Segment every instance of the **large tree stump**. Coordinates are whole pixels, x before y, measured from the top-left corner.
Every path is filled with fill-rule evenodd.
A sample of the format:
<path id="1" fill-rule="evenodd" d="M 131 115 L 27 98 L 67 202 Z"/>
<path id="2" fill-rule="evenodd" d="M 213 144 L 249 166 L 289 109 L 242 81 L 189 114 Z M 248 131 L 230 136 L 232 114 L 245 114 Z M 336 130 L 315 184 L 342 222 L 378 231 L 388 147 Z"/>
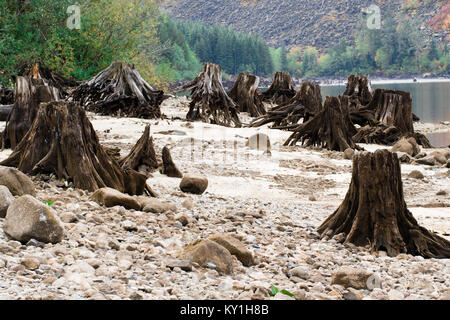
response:
<path id="1" fill-rule="evenodd" d="M 354 157 L 352 179 L 348 192 L 342 204 L 318 229 L 322 238 L 326 237 L 331 238 L 336 235 L 343 234 L 342 241 L 346 243 L 351 243 L 358 246 L 369 246 L 372 251 L 382 250 L 387 252 L 389 256 L 395 256 L 402 252 L 414 255 L 420 255 L 426 258 L 450 258 L 450 242 L 432 233 L 420 226 L 407 208 L 404 198 L 400 165 L 397 155 L 385 150 L 379 150 L 374 153 L 365 152 L 359 153 Z"/>
<path id="2" fill-rule="evenodd" d="M 352 139 L 353 134 L 355 134 L 356 130 L 350 120 L 348 110 L 342 108 L 338 98 L 334 97 L 327 97 L 324 105 L 324 109 L 319 112 L 316 116 L 305 123 L 297 126 L 293 133 L 284 144 L 286 146 L 292 146 L 301 141 L 302 144 L 308 146 L 318 146 L 329 150 L 344 151 L 349 148 L 355 149 L 359 149 Z"/>
<path id="3" fill-rule="evenodd" d="M 276 72 L 274 79 L 269 89 L 261 94 L 261 99 L 266 102 L 269 102 L 273 104 L 278 105 L 284 104 L 290 101 L 294 97 L 296 93 L 291 77 L 289 73 L 281 72 Z"/>
<path id="4" fill-rule="evenodd" d="M 12 109 L 8 116 L 6 127 L 2 135 L 2 148 L 8 147 L 15 148 L 25 135 L 31 126 L 34 120 L 41 102 L 57 101 L 60 99 L 59 90 L 53 87 L 47 85 L 43 79 L 39 78 L 18 77 L 16 78 L 15 97 L 15 101 Z"/>
<path id="5" fill-rule="evenodd" d="M 76 188 L 92 191 L 105 187 L 110 187 L 131 194 L 142 194 L 148 189 L 146 183 L 147 177 L 129 168 L 123 170 L 116 161 L 109 157 L 101 145 L 94 129 L 83 110 L 78 104 L 63 102 L 42 103 L 37 113 L 36 118 L 28 132 L 14 150 L 10 157 L 0 163 L 0 165 L 16 167 L 21 171 L 28 174 L 56 174 L 58 178 L 72 181 Z"/>
<path id="6" fill-rule="evenodd" d="M 13 105 L 0 105 L 0 121 L 7 121 L 9 115 L 13 108 Z"/>
<path id="7" fill-rule="evenodd" d="M 204 66 L 204 71 L 199 74 L 193 81 L 181 88 L 182 91 L 191 90 L 191 99 L 190 108 L 186 118 L 191 121 L 200 120 L 209 123 L 230 127 L 241 127 L 242 125 L 238 115 L 238 106 L 227 94 L 222 84 L 220 66 L 212 63 L 206 63 Z"/>
<path id="8" fill-rule="evenodd" d="M 147 176 L 148 176 L 153 172 L 158 169 L 158 163 L 156 158 L 156 154 L 153 142 L 153 139 L 150 135 L 150 125 L 147 125 L 142 136 L 135 145 L 127 156 L 118 161 L 122 168 L 128 168 L 139 172 Z"/>
<path id="9" fill-rule="evenodd" d="M 288 103 L 277 106 L 269 110 L 266 115 L 254 120 L 250 125 L 252 127 L 258 127 L 269 123 L 273 123 L 272 129 L 289 129 L 298 126 L 299 121 L 303 118 L 303 122 L 307 122 L 312 117 L 319 113 L 322 108 L 322 97 L 320 87 L 318 84 L 314 84 L 310 82 L 303 82 L 300 88 L 296 94 Z"/>
<path id="10" fill-rule="evenodd" d="M 107 68 L 102 71 L 93 78 L 79 86 L 72 94 L 73 99 L 78 102 L 88 110 L 103 115 L 108 115 L 132 117 L 148 119 L 161 118 L 161 113 L 160 106 L 164 98 L 164 91 L 152 88 L 140 75 L 134 65 L 117 61 L 115 61 Z"/>
<path id="11" fill-rule="evenodd" d="M 360 75 L 349 75 L 347 83 L 346 90 L 343 95 L 356 98 L 357 98 L 362 106 L 366 105 L 372 100 L 373 94 L 373 90 L 368 76 Z"/>
<path id="12" fill-rule="evenodd" d="M 230 92 L 229 91 L 228 96 L 236 102 L 239 107 L 239 112 L 247 112 L 253 117 L 258 117 L 264 115 L 266 111 L 265 107 L 257 93 L 258 87 L 260 81 L 259 77 L 250 74 L 246 72 L 244 73 L 240 73 Z"/>

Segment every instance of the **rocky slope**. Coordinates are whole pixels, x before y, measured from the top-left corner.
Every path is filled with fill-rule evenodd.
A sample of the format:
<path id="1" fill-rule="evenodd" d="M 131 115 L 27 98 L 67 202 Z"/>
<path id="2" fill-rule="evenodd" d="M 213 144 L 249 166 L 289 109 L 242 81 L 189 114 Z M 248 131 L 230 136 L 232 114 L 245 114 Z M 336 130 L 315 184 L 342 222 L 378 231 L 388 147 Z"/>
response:
<path id="1" fill-rule="evenodd" d="M 166 10 L 176 19 L 199 21 L 206 23 L 217 23 L 228 26 L 232 26 L 237 31 L 251 32 L 260 35 L 272 46 L 278 47 L 284 44 L 289 47 L 296 45 L 301 46 L 313 46 L 320 49 L 332 47 L 342 38 L 349 40 L 354 40 L 353 30 L 363 16 L 363 10 L 376 3 L 381 9 L 381 15 L 388 10 L 395 12 L 405 12 L 409 15 L 417 15 L 423 22 L 422 29 L 430 36 L 434 36 L 438 42 L 450 35 L 448 28 L 435 27 L 434 31 L 430 22 L 434 18 L 441 21 L 442 8 L 449 5 L 449 1 L 436 0 L 422 1 L 419 7 L 412 7 L 407 11 L 403 11 L 405 0 L 388 1 L 380 0 L 362 0 L 358 1 L 342 0 L 325 1 L 321 0 L 231 0 L 227 1 L 213 0 L 164 0 L 162 6 Z M 442 26 L 442 24 L 434 21 L 433 26 Z"/>

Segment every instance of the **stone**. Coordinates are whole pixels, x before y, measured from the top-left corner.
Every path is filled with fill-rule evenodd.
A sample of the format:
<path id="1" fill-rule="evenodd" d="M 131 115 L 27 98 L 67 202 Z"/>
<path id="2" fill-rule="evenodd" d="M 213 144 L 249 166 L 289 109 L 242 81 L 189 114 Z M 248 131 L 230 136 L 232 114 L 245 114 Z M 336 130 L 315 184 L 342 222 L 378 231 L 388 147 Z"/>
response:
<path id="1" fill-rule="evenodd" d="M 405 153 L 399 152 L 397 152 L 398 157 L 401 163 L 407 163 L 407 164 L 411 163 L 411 159 L 409 155 Z"/>
<path id="2" fill-rule="evenodd" d="M 32 180 L 26 175 L 17 169 L 8 167 L 0 166 L 0 185 L 5 185 L 14 196 L 21 196 L 27 194 L 34 196 L 36 195 L 35 187 Z"/>
<path id="3" fill-rule="evenodd" d="M 355 153 L 354 149 L 348 148 L 344 151 L 344 157 L 345 159 L 352 160 Z"/>
<path id="4" fill-rule="evenodd" d="M 266 151 L 271 151 L 271 145 L 269 137 L 265 134 L 259 133 L 256 134 L 251 136 L 247 139 L 246 146 L 253 150 Z"/>
<path id="5" fill-rule="evenodd" d="M 137 231 L 137 227 L 136 223 L 133 222 L 129 220 L 126 220 L 122 222 L 121 225 L 123 229 L 130 232 L 135 231 Z"/>
<path id="6" fill-rule="evenodd" d="M 404 298 L 405 298 L 403 293 L 395 289 L 393 289 L 388 292 L 388 299 L 391 300 L 404 300 Z"/>
<path id="7" fill-rule="evenodd" d="M 217 234 L 210 237 L 209 236 L 209 240 L 213 241 L 219 244 L 227 249 L 232 255 L 236 256 L 239 261 L 241 261 L 244 266 L 249 267 L 255 264 L 254 258 L 252 254 L 245 246 L 242 242 L 231 236 Z"/>
<path id="8" fill-rule="evenodd" d="M 158 213 L 163 213 L 171 211 L 173 212 L 177 212 L 177 208 L 175 204 L 165 203 L 157 199 L 153 198 L 138 198 L 138 200 L 141 206 L 143 212 L 155 213 L 160 214 Z"/>
<path id="9" fill-rule="evenodd" d="M 428 155 L 424 152 L 420 152 L 419 154 L 415 156 L 415 159 L 420 159 L 425 157 Z"/>
<path id="10" fill-rule="evenodd" d="M 210 240 L 199 240 L 187 245 L 182 254 L 181 259 L 186 259 L 190 261 L 198 264 L 202 267 L 206 267 L 207 263 L 213 263 L 216 267 L 217 271 L 221 274 L 233 274 L 233 257 L 227 249 L 215 242 Z"/>
<path id="11" fill-rule="evenodd" d="M 53 209 L 47 205 L 44 204 L 35 198 L 29 195 L 25 195 L 14 200 L 8 209 L 4 224 L 4 232 L 10 237 L 15 240 L 25 243 L 32 239 L 35 239 L 41 242 L 48 243 L 57 243 L 61 241 L 64 235 L 64 228 L 63 224 Z"/>
<path id="12" fill-rule="evenodd" d="M 205 177 L 197 175 L 190 174 L 186 174 L 181 181 L 180 186 L 180 188 L 183 192 L 195 194 L 199 194 L 199 195 L 204 193 L 208 186 L 208 179 Z"/>
<path id="13" fill-rule="evenodd" d="M 362 300 L 363 296 L 360 292 L 360 291 L 350 287 L 343 293 L 343 299 L 346 300 Z"/>
<path id="14" fill-rule="evenodd" d="M 332 277 L 331 284 L 341 285 L 346 288 L 351 287 L 357 289 L 367 289 L 367 284 L 368 280 L 373 274 L 364 270 L 351 267 L 342 267 L 333 273 Z"/>
<path id="15" fill-rule="evenodd" d="M 183 201 L 182 206 L 187 209 L 190 210 L 194 207 L 194 206 L 191 200 L 189 199 L 187 199 Z"/>
<path id="16" fill-rule="evenodd" d="M 193 266 L 190 260 L 170 260 L 166 263 L 166 267 L 167 267 L 172 270 L 175 268 L 179 268 L 184 271 L 188 272 L 192 271 Z"/>
<path id="17" fill-rule="evenodd" d="M 106 188 L 102 188 L 94 192 L 89 199 L 107 207 L 122 206 L 127 209 L 141 210 L 141 206 L 136 198 L 132 196 L 122 193 L 119 191 L 108 187 Z"/>
<path id="18" fill-rule="evenodd" d="M 21 260 L 21 264 L 27 269 L 30 270 L 35 270 L 39 268 L 40 264 L 39 260 L 35 258 L 29 257 L 28 258 L 24 258 Z"/>
<path id="19" fill-rule="evenodd" d="M 315 196 L 311 195 L 311 197 L 310 195 L 308 199 L 310 199 L 308 200 L 313 202 L 317 201 L 317 198 Z"/>
<path id="20" fill-rule="evenodd" d="M 447 163 L 447 153 L 445 152 L 439 151 L 435 151 L 431 153 L 430 156 L 434 158 L 437 163 L 444 165 Z"/>
<path id="21" fill-rule="evenodd" d="M 417 143 L 415 139 L 411 137 L 407 139 L 405 138 L 400 139 L 391 149 L 391 153 L 398 152 L 403 152 L 407 154 L 412 157 L 416 156 L 420 152 L 420 148 Z"/>
<path id="22" fill-rule="evenodd" d="M 14 197 L 11 193 L 9 189 L 5 186 L 4 185 L 0 185 L 0 218 L 4 218 L 6 215 L 7 210 L 10 205 L 15 198 Z"/>
<path id="23" fill-rule="evenodd" d="M 415 179 L 424 179 L 424 175 L 419 171 L 417 170 L 413 170 L 413 172 L 412 170 L 408 176 L 409 177 Z"/>
<path id="24" fill-rule="evenodd" d="M 308 280 L 310 278 L 310 274 L 309 269 L 305 267 L 299 266 L 300 267 L 296 267 L 290 270 L 291 275 L 302 279 L 304 280 Z"/>
<path id="25" fill-rule="evenodd" d="M 441 190 L 437 192 L 436 195 L 441 196 L 446 196 L 447 194 L 448 193 L 444 190 Z"/>
<path id="26" fill-rule="evenodd" d="M 60 219 L 65 223 L 74 223 L 79 221 L 78 217 L 74 214 L 70 212 L 65 212 L 61 214 Z"/>
<path id="27" fill-rule="evenodd" d="M 419 159 L 416 160 L 417 163 L 420 164 L 426 165 L 433 166 L 437 163 L 436 162 L 435 158 L 431 156 L 429 156 Z"/>
<path id="28" fill-rule="evenodd" d="M 180 222 L 182 226 L 186 226 L 189 222 L 189 221 L 188 217 L 184 214 L 181 214 L 176 217 L 175 218 L 176 221 Z"/>

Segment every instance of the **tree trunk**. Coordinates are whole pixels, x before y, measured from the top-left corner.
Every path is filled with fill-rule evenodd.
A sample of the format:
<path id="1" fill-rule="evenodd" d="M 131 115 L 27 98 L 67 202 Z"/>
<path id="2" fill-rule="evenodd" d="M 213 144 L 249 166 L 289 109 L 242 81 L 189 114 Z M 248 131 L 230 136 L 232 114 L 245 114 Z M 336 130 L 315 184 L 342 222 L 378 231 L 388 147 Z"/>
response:
<path id="1" fill-rule="evenodd" d="M 250 125 L 252 127 L 257 127 L 274 122 L 272 128 L 277 129 L 289 129 L 298 126 L 299 122 L 302 118 L 304 123 L 321 111 L 322 107 L 322 97 L 320 87 L 319 85 L 308 82 L 303 82 L 300 88 L 294 97 L 287 103 L 273 108 L 265 115 L 253 121 Z"/>
<path id="2" fill-rule="evenodd" d="M 263 101 L 272 103 L 276 105 L 279 105 L 287 103 L 295 96 L 296 92 L 289 73 L 280 72 L 276 72 L 273 82 L 267 91 L 262 93 L 261 98 Z"/>
<path id="3" fill-rule="evenodd" d="M 384 250 L 391 256 L 395 256 L 402 252 L 414 255 L 420 255 L 426 258 L 450 258 L 450 242 L 430 232 L 419 225 L 407 207 L 404 199 L 400 165 L 397 155 L 385 150 L 379 150 L 374 153 L 365 152 L 359 153 L 354 157 L 352 179 L 348 192 L 342 204 L 318 229 L 322 238 L 330 238 L 339 234 L 343 235 L 342 242 L 351 243 L 358 246 L 369 246 L 372 251 Z"/>
<path id="4" fill-rule="evenodd" d="M 48 174 L 55 173 L 59 179 L 65 179 L 73 182 L 74 187 L 92 191 L 105 187 L 110 187 L 131 194 L 142 194 L 148 189 L 146 183 L 147 177 L 129 168 L 123 170 L 116 161 L 109 157 L 101 145 L 93 127 L 82 108 L 75 103 L 59 102 L 52 102 L 41 104 L 31 128 L 7 160 L 2 161 L 0 165 L 16 167 L 24 173 L 35 175 L 39 173 Z"/>
<path id="5" fill-rule="evenodd" d="M 161 113 L 160 106 L 164 98 L 164 92 L 161 90 L 155 90 L 143 79 L 133 65 L 116 61 L 89 81 L 79 86 L 72 94 L 73 99 L 80 102 L 87 110 L 104 115 L 122 116 L 149 119 L 161 118 Z"/>
<path id="6" fill-rule="evenodd" d="M 156 157 L 156 153 L 154 148 L 153 139 L 150 135 L 150 125 L 147 125 L 142 136 L 135 145 L 127 156 L 120 160 L 119 163 L 123 169 L 128 168 L 139 172 L 147 176 L 147 177 L 158 168 L 158 163 Z"/>
<path id="7" fill-rule="evenodd" d="M 7 121 L 9 115 L 13 107 L 13 105 L 0 105 L 0 121 Z"/>
<path id="8" fill-rule="evenodd" d="M 260 80 L 258 76 L 252 75 L 248 73 L 240 73 L 232 89 L 228 94 L 231 99 L 232 99 L 238 104 L 240 112 L 247 112 L 253 117 L 258 117 L 266 114 L 265 108 L 257 93 L 258 87 Z"/>
<path id="9" fill-rule="evenodd" d="M 162 151 L 162 168 L 161 173 L 166 175 L 170 177 L 182 178 L 184 176 L 183 175 L 177 167 L 173 161 L 171 155 L 170 150 L 165 146 Z"/>
<path id="10" fill-rule="evenodd" d="M 334 97 L 327 97 L 325 102 L 324 109 L 319 112 L 316 116 L 305 123 L 298 126 L 293 133 L 284 144 L 286 146 L 293 146 L 299 141 L 307 146 L 319 146 L 328 150 L 343 151 L 349 148 L 355 149 L 359 149 L 352 139 L 352 135 L 356 132 L 356 130 L 350 120 L 348 110 L 342 108 L 338 98 Z"/>
<path id="11" fill-rule="evenodd" d="M 358 75 L 350 75 L 347 83 L 346 90 L 343 95 L 355 98 L 357 98 L 360 104 L 364 106 L 370 103 L 372 99 L 373 95 L 373 90 L 368 76 Z"/>
<path id="12" fill-rule="evenodd" d="M 181 88 L 182 91 L 191 90 L 191 99 L 190 108 L 186 118 L 191 121 L 200 120 L 209 123 L 230 127 L 241 127 L 242 125 L 238 115 L 238 107 L 234 101 L 228 96 L 222 84 L 220 66 L 212 63 L 206 63 L 204 66 L 204 71 L 197 76 L 193 81 Z"/>
<path id="13" fill-rule="evenodd" d="M 15 95 L 15 103 L 7 119 L 6 127 L 2 135 L 2 148 L 11 147 L 13 150 L 25 135 L 31 126 L 36 116 L 40 103 L 43 102 L 58 101 L 60 97 L 58 89 L 47 85 L 43 79 L 37 78 L 17 77 L 14 97 Z"/>

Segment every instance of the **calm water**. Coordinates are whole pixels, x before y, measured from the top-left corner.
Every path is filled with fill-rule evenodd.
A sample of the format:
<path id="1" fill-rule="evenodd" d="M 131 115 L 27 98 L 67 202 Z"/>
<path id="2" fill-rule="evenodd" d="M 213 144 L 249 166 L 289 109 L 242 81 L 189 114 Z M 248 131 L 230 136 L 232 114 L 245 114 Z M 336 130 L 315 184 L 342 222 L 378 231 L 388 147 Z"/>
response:
<path id="1" fill-rule="evenodd" d="M 420 118 L 422 122 L 433 123 L 438 123 L 442 121 L 450 121 L 450 81 L 448 82 L 411 83 L 395 83 L 373 84 L 373 89 L 380 88 L 407 91 L 411 93 L 413 104 L 413 112 Z M 450 143 L 450 132 L 440 133 L 430 134 L 428 137 L 434 146 L 448 146 Z M 337 96 L 345 92 L 345 86 L 326 86 L 322 85 L 321 89 L 323 97 L 330 96 Z"/>

